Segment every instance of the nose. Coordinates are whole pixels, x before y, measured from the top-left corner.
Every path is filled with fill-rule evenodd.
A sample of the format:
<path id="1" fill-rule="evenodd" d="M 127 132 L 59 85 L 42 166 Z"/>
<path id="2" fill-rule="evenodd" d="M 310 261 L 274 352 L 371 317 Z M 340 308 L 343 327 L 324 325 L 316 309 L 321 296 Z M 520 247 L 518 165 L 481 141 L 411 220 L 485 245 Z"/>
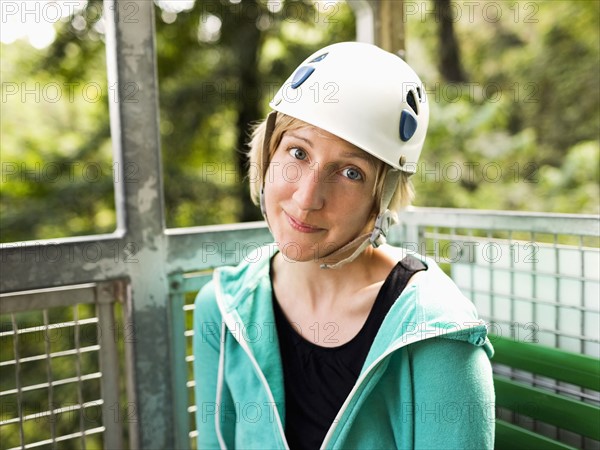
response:
<path id="1" fill-rule="evenodd" d="M 314 210 L 318 210 L 322 208 L 325 202 L 325 184 L 316 173 L 312 173 L 312 171 L 303 171 L 308 173 L 303 173 L 301 177 L 294 182 L 295 187 L 292 197 L 299 209 L 307 211 Z"/>

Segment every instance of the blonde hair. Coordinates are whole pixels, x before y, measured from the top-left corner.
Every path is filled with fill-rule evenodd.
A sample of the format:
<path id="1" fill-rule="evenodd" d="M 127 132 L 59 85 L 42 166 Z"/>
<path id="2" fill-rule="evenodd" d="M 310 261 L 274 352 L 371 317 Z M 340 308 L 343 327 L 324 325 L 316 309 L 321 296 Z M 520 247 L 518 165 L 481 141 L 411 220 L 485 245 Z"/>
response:
<path id="1" fill-rule="evenodd" d="M 268 153 L 270 161 L 263 161 L 263 145 L 266 128 L 266 119 L 254 127 L 249 144 L 249 177 L 251 198 L 255 205 L 260 205 L 260 194 L 264 181 L 264 175 L 269 163 L 285 132 L 311 126 L 310 124 L 290 116 L 278 112 L 275 125 L 270 139 Z M 408 173 L 401 172 L 396 190 L 388 208 L 393 211 L 399 211 L 410 205 L 414 198 L 414 189 Z M 375 199 L 373 213 L 375 217 L 378 213 L 385 180 L 390 166 L 366 152 L 376 171 L 376 177 L 373 194 Z"/>

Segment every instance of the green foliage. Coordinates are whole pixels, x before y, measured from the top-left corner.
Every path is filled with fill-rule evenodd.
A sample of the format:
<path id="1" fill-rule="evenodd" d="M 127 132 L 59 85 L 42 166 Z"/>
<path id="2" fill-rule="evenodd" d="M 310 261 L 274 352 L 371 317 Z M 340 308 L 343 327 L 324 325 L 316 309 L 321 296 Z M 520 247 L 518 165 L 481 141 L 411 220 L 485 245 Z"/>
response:
<path id="1" fill-rule="evenodd" d="M 433 10 L 430 3 L 417 3 L 418 13 L 407 16 L 408 60 L 424 78 L 432 105 L 431 124 L 419 171 L 414 177 L 418 205 L 454 207 L 597 213 L 600 196 L 598 192 L 599 56 L 599 3 L 584 1 L 557 1 L 549 2 L 476 2 L 471 16 L 465 4 L 457 3 L 462 15 L 454 23 L 467 84 L 447 84 L 437 72 L 437 17 L 424 12 Z M 167 224 L 172 227 L 225 223 L 261 219 L 257 208 L 250 204 L 244 175 L 244 150 L 251 124 L 265 116 L 270 97 L 301 59 L 326 43 L 354 39 L 354 17 L 347 3 L 289 1 L 279 2 L 245 1 L 240 3 L 196 1 L 191 9 L 175 12 L 159 1 L 156 10 L 157 49 L 160 98 L 160 123 Z M 22 41 L 2 46 L 1 148 L 2 152 L 1 237 L 2 242 L 110 232 L 116 227 L 112 173 L 126 168 L 113 166 L 107 106 L 114 93 L 106 81 L 102 24 L 99 20 L 102 2 L 95 0 L 69 20 L 58 23 L 56 41 L 45 50 L 35 50 Z M 53 82 L 61 88 L 62 98 L 53 102 Z M 38 94 L 25 94 L 21 88 L 37 90 Z M 495 17 L 495 5 L 499 5 L 501 17 Z"/>
<path id="2" fill-rule="evenodd" d="M 476 2 L 469 10 L 467 5 L 456 3 L 460 20 L 456 20 L 455 27 L 468 80 L 462 84 L 446 83 L 435 69 L 437 43 L 431 32 L 438 18 L 416 13 L 408 18 L 408 59 L 422 70 L 432 106 L 430 129 L 422 157 L 421 172 L 414 176 L 418 205 L 433 206 L 580 213 L 599 213 L 600 193 L 598 188 L 600 97 L 599 3 L 580 1 L 554 1 L 550 2 Z M 575 166 L 582 168 L 574 176 Z"/>
<path id="3" fill-rule="evenodd" d="M 599 213 L 600 146 L 598 137 L 599 113 L 599 3 L 595 1 L 556 1 L 548 2 L 478 2 L 472 21 L 463 2 L 462 17 L 454 23 L 468 83 L 458 85 L 445 82 L 437 71 L 436 16 L 411 15 L 407 21 L 408 60 L 424 78 L 431 104 L 430 129 L 417 174 L 413 176 L 417 192 L 417 205 L 450 207 L 588 213 Z M 298 62 L 324 44 L 355 39 L 355 21 L 348 4 L 340 3 L 295 1 L 273 2 L 245 0 L 241 2 L 197 0 L 192 9 L 176 12 L 156 6 L 156 37 L 160 99 L 160 125 L 167 224 L 172 227 L 227 223 L 261 218 L 249 200 L 245 181 L 243 152 L 251 124 L 266 116 L 269 98 Z M 107 106 L 114 93 L 107 81 L 102 27 L 98 13 L 103 2 L 95 0 L 68 21 L 58 23 L 56 41 L 46 50 L 35 50 L 23 41 L 0 45 L 2 70 L 0 114 L 2 174 L 0 200 L 0 239 L 5 242 L 111 232 L 115 227 L 113 172 L 124 168 L 113 165 Z M 78 363 L 84 372 L 97 371 L 98 361 L 91 353 L 53 358 L 50 369 L 57 380 L 76 376 Z M 17 345 L 23 356 L 45 354 L 47 341 L 52 353 L 75 347 L 72 333 L 53 340 L 31 332 L 28 342 Z M 48 368 L 45 361 L 24 363 L 20 377 L 24 383 L 44 383 Z M 53 396 L 63 404 L 79 401 L 71 384 L 56 388 Z M 0 390 L 15 389 L 14 367 L 0 366 Z M 56 422 L 57 432 L 78 429 L 78 414 L 66 414 Z M 25 397 L 25 406 L 33 411 L 48 405 L 49 399 L 38 392 Z M 19 329 L 42 323 L 41 312 L 19 314 Z M 3 428 L 2 442 L 19 445 L 19 427 L 11 425 Z M 91 401 L 98 397 L 99 382 L 90 380 L 83 383 L 83 399 Z M 13 338 L 2 337 L 0 361 L 13 359 Z M 501 5 L 503 16 L 495 22 L 481 12 L 487 3 Z M 47 439 L 48 427 L 29 420 L 26 431 Z M 48 320 L 57 323 L 73 320 L 73 310 L 63 308 Z M 2 316 L 1 331 L 11 330 L 10 318 Z M 15 416 L 5 401 L 1 419 Z M 422 11 L 433 9 L 428 2 L 412 2 Z M 89 438 L 87 448 L 100 448 L 99 438 Z M 79 317 L 91 317 L 94 312 L 80 306 Z M 94 345 L 95 339 L 83 339 L 81 346 Z"/>
<path id="4" fill-rule="evenodd" d="M 112 179 L 112 163 L 108 117 L 108 94 L 103 53 L 96 53 L 88 66 L 78 61 L 82 54 L 77 45 L 71 42 L 55 67 L 41 68 L 40 60 L 46 56 L 42 52 L 32 49 L 23 41 L 8 45 L 2 44 L 2 75 L 1 132 L 2 186 L 0 208 L 2 242 L 114 231 L 115 218 Z M 76 76 L 70 73 L 70 67 L 77 72 Z M 83 76 L 81 66 L 87 67 Z"/>
<path id="5" fill-rule="evenodd" d="M 250 202 L 247 192 L 243 152 L 251 123 L 263 118 L 276 86 L 289 75 L 300 59 L 328 42 L 354 39 L 354 19 L 348 6 L 343 3 L 319 8 L 310 3 L 298 1 L 279 2 L 280 10 L 269 9 L 266 2 L 196 2 L 192 9 L 177 13 L 156 7 L 157 50 L 160 97 L 160 122 L 167 225 L 173 227 L 225 223 L 261 219 L 259 211 Z M 22 41 L 2 46 L 2 149 L 1 238 L 3 242 L 111 232 L 116 227 L 112 172 L 127 169 L 112 164 L 108 104 L 115 92 L 106 80 L 102 28 L 98 23 L 102 2 L 95 1 L 66 23 L 58 23 L 56 41 L 44 51 L 34 50 Z M 56 83 L 62 96 L 56 101 L 51 83 Z M 37 92 L 37 96 L 24 94 L 22 87 Z"/>
<path id="6" fill-rule="evenodd" d="M 598 211 L 599 206 L 598 193 L 598 180 L 600 176 L 600 146 L 598 141 L 583 141 L 569 149 L 562 164 L 558 167 L 547 165 L 543 166 L 540 171 L 540 185 L 539 189 L 545 209 L 552 206 L 560 211 L 568 210 L 581 211 Z"/>

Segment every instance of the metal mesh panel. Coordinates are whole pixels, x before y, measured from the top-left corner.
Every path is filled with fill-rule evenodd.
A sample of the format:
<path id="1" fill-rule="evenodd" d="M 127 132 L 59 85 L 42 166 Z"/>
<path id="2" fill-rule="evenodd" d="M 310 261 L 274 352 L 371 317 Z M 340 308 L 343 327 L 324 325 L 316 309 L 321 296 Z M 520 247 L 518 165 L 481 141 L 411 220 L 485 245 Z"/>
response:
<path id="1" fill-rule="evenodd" d="M 193 303 L 195 296 L 191 295 L 187 295 L 187 303 L 184 307 L 186 322 L 186 329 L 185 333 L 186 339 L 186 358 L 188 378 L 186 385 L 189 397 L 188 410 L 191 426 L 189 434 L 191 448 L 197 448 L 196 442 L 197 438 L 197 434 L 195 419 L 197 413 L 197 409 L 194 390 L 195 386 L 195 381 L 193 371 L 194 358 L 192 344 L 194 332 L 193 327 L 193 314 L 196 306 Z"/>
<path id="2" fill-rule="evenodd" d="M 183 306 L 185 322 L 186 354 L 185 358 L 187 371 L 187 378 L 186 387 L 188 391 L 188 407 L 187 409 L 191 426 L 189 436 L 191 448 L 197 448 L 196 440 L 197 440 L 196 420 L 197 408 L 194 390 L 196 382 L 194 378 L 193 367 L 194 363 L 193 346 L 193 338 L 194 334 L 193 325 L 193 316 L 195 308 L 194 301 L 197 293 L 196 289 L 207 282 L 211 279 L 211 274 L 205 272 L 195 279 L 193 292 L 188 292 L 185 298 L 185 305 Z"/>
<path id="3" fill-rule="evenodd" d="M 464 294 L 474 302 L 481 318 L 487 322 L 490 333 L 525 342 L 536 343 L 598 358 L 600 353 L 600 255 L 598 238 L 575 234 L 545 233 L 491 229 L 424 226 L 419 230 L 422 237 L 421 249 L 447 270 Z M 563 395 L 596 405 L 600 404 L 600 393 L 497 364 L 493 364 L 495 373 Z M 597 442 L 500 408 L 497 415 L 503 419 L 580 448 L 600 448 Z"/>
<path id="4" fill-rule="evenodd" d="M 205 271 L 197 273 L 178 274 L 171 277 L 170 313 L 171 327 L 171 338 L 173 350 L 173 388 L 177 392 L 175 396 L 177 404 L 175 410 L 177 426 L 175 430 L 177 445 L 181 448 L 196 448 L 197 431 L 195 419 L 197 411 L 194 388 L 195 384 L 193 369 L 194 362 L 193 347 L 193 317 L 195 308 L 194 301 L 197 294 L 201 287 L 212 278 L 211 271 Z"/>
<path id="5" fill-rule="evenodd" d="M 110 328 L 104 321 L 110 317 L 100 318 L 103 305 L 96 304 L 96 288 L 91 286 L 80 291 L 82 303 L 63 305 L 51 300 L 47 308 L 35 309 L 35 301 L 25 306 L 32 297 L 44 297 L 39 292 L 32 294 L 3 295 L 0 319 L 0 448 L 49 448 L 70 449 L 102 448 L 117 443 L 122 449 L 121 408 L 116 400 L 118 393 L 106 383 L 118 376 L 119 367 L 114 367 L 107 362 L 115 359 L 105 353 L 112 347 L 105 342 L 114 340 L 115 322 Z M 112 437 L 105 437 L 110 432 Z"/>
<path id="6" fill-rule="evenodd" d="M 424 251 L 450 272 L 453 279 L 461 289 L 475 304 L 481 317 L 490 323 L 490 332 L 524 341 L 535 342 L 549 346 L 597 357 L 600 351 L 600 311 L 598 303 L 600 296 L 600 256 L 597 239 L 586 238 L 582 236 L 544 235 L 533 232 L 528 233 L 507 231 L 423 227 L 422 234 L 425 242 Z"/>
<path id="7" fill-rule="evenodd" d="M 77 306 L 65 308 L 44 309 L 40 313 L 32 312 L 2 315 L 2 360 L 1 364 L 2 378 L 2 422 L 2 448 L 19 447 L 29 448 L 43 444 L 64 445 L 66 440 L 77 440 L 76 447 L 87 448 L 86 441 L 93 443 L 92 447 L 99 447 L 99 440 L 94 435 L 102 432 L 100 408 L 102 404 L 99 382 L 101 375 L 98 368 L 97 317 L 81 318 L 90 312 L 82 310 Z M 49 318 L 51 313 L 54 317 L 72 320 L 51 323 Z"/>

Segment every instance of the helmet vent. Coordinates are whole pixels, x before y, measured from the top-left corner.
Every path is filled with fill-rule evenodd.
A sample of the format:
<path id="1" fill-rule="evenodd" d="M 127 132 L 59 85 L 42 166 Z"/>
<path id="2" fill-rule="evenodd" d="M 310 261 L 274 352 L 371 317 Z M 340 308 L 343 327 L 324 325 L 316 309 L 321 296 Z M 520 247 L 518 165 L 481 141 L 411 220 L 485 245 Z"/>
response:
<path id="1" fill-rule="evenodd" d="M 407 142 L 415 134 L 417 127 L 417 120 L 411 112 L 406 109 L 404 109 L 401 114 L 400 126 L 399 129 L 400 133 L 400 137 L 403 142 Z"/>
<path id="2" fill-rule="evenodd" d="M 323 60 L 328 54 L 328 52 L 327 52 L 323 54 L 318 56 L 309 62 L 310 63 L 315 63 Z"/>
<path id="3" fill-rule="evenodd" d="M 422 96 L 420 87 L 417 86 L 416 88 L 418 97 L 419 97 L 419 100 L 422 100 Z"/>
<path id="4" fill-rule="evenodd" d="M 412 90 L 411 89 L 408 93 L 407 98 L 407 102 L 414 112 L 418 115 L 417 103 L 415 97 L 415 96 Z"/>
<path id="5" fill-rule="evenodd" d="M 297 71 L 292 80 L 291 85 L 292 88 L 295 89 L 305 82 L 308 77 L 313 73 L 315 69 L 309 66 L 301 66 Z"/>

